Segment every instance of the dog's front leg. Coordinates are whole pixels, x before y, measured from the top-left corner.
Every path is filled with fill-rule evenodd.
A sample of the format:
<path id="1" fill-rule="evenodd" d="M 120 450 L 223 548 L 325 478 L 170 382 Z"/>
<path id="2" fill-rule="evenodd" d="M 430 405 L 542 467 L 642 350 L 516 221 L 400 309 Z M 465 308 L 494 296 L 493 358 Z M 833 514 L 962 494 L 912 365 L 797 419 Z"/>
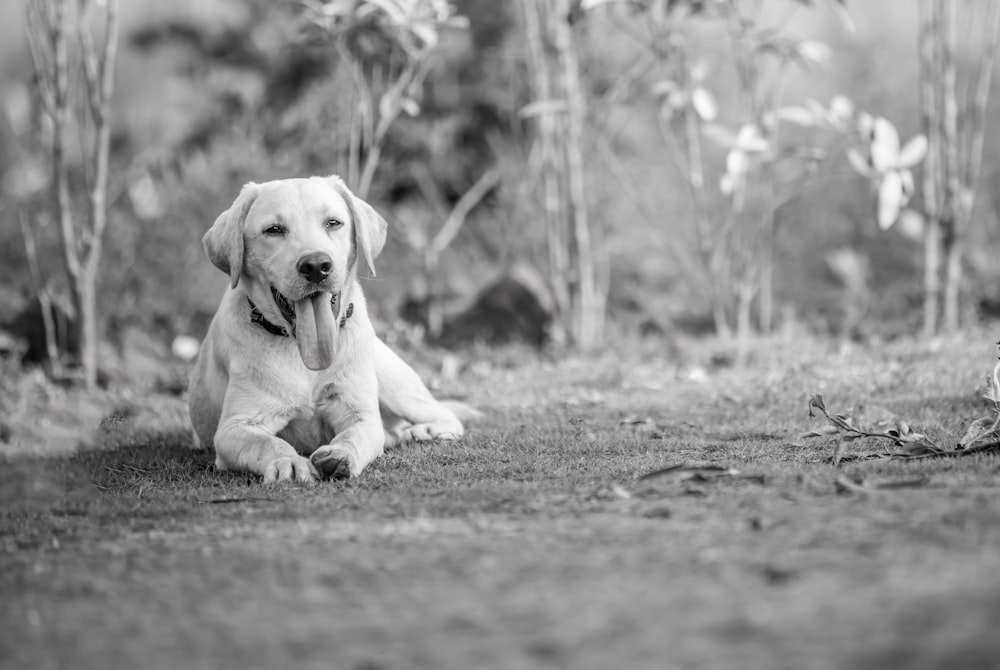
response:
<path id="1" fill-rule="evenodd" d="M 434 398 L 415 371 L 382 341 L 375 341 L 375 365 L 381 412 L 390 433 L 390 448 L 396 442 L 443 440 L 457 440 L 464 435 L 464 427 L 453 411 Z"/>
<path id="2" fill-rule="evenodd" d="M 276 436 L 292 417 L 276 403 L 262 403 L 259 397 L 242 403 L 238 393 L 227 393 L 219 426 L 213 440 L 216 453 L 216 467 L 220 470 L 247 471 L 262 475 L 265 483 L 287 480 L 307 482 L 318 480 L 319 473 L 309 460 L 298 453 L 292 445 Z"/>
<path id="3" fill-rule="evenodd" d="M 316 416 L 322 424 L 329 443 L 318 448 L 312 455 L 312 462 L 324 475 L 337 479 L 356 477 L 376 458 L 384 452 L 385 434 L 379 411 L 377 385 L 373 368 L 362 371 L 356 371 L 347 379 L 340 379 L 324 386 L 320 392 L 316 409 Z"/>

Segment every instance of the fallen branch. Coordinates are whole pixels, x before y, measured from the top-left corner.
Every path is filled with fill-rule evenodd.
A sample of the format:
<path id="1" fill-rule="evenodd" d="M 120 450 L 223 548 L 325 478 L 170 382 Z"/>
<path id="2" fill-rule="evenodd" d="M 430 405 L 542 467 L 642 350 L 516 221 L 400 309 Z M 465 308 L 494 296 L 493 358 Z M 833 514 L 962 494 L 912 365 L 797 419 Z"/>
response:
<path id="1" fill-rule="evenodd" d="M 866 484 L 863 480 L 859 482 L 855 481 L 843 474 L 839 474 L 834 481 L 838 490 L 862 494 L 871 494 L 886 493 L 906 488 L 917 488 L 924 487 L 930 482 L 930 478 L 925 476 L 881 481 L 870 484 Z"/>
<path id="2" fill-rule="evenodd" d="M 199 504 L 230 504 L 246 502 L 280 502 L 280 500 L 272 498 L 246 496 L 244 497 L 227 497 L 204 499 L 199 498 L 195 500 Z"/>
<path id="3" fill-rule="evenodd" d="M 953 449 L 945 448 L 924 434 L 913 431 L 905 421 L 897 418 L 892 428 L 881 430 L 873 427 L 865 429 L 856 418 L 842 413 L 834 413 L 827 409 L 822 394 L 810 395 L 808 403 L 810 417 L 815 417 L 814 410 L 818 410 L 826 418 L 828 425 L 801 435 L 799 440 L 820 437 L 837 437 L 836 449 L 832 459 L 835 466 L 839 466 L 844 457 L 843 450 L 846 444 L 861 438 L 876 438 L 890 441 L 896 449 L 884 455 L 896 459 L 939 458 L 967 455 L 1000 449 L 1000 360 L 997 361 L 991 375 L 987 377 L 987 388 L 983 397 L 992 402 L 992 415 L 982 417 L 971 422 Z"/>
<path id="4" fill-rule="evenodd" d="M 706 465 L 689 465 L 682 462 L 669 465 L 643 474 L 638 477 L 636 481 L 646 481 L 667 475 L 676 474 L 681 481 L 705 482 L 722 478 L 743 479 L 764 483 L 764 475 L 752 473 L 744 473 L 733 467 L 712 464 Z"/>

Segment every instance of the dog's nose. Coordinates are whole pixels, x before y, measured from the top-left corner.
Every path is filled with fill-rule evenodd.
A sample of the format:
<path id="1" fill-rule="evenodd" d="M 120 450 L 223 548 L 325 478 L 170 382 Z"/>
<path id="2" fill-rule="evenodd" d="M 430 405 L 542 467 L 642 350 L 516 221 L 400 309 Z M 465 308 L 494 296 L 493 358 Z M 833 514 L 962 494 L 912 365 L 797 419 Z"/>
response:
<path id="1" fill-rule="evenodd" d="M 332 260 L 328 254 L 321 252 L 315 252 L 306 255 L 300 258 L 297 264 L 297 269 L 300 275 L 304 277 L 309 281 L 313 283 L 318 283 L 323 281 L 330 275 L 332 268 Z"/>

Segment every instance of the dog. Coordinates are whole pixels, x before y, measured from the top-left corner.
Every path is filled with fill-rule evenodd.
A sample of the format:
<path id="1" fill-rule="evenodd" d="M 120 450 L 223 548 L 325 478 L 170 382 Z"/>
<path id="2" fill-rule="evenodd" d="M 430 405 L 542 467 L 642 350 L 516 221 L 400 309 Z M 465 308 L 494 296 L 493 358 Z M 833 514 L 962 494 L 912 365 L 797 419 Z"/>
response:
<path id="1" fill-rule="evenodd" d="M 190 417 L 197 444 L 215 449 L 217 469 L 257 473 L 266 482 L 289 480 L 308 483 L 326 476 L 339 479 L 358 476 L 388 446 L 409 441 L 456 440 L 464 435 L 464 426 L 455 410 L 434 398 L 413 369 L 375 335 L 358 278 L 359 265 L 375 275 L 374 260 L 385 245 L 387 222 L 367 203 L 353 194 L 339 177 L 333 176 L 286 179 L 245 185 L 232 205 L 220 215 L 202 239 L 209 260 L 230 277 L 230 283 L 212 320 L 193 369 L 188 390 Z"/>

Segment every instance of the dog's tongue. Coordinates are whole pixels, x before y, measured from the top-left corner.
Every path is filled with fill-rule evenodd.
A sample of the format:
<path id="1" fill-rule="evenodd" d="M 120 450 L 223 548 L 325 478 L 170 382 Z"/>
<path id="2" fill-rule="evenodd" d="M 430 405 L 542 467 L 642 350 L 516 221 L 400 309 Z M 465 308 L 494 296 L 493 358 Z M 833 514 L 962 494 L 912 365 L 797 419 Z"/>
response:
<path id="1" fill-rule="evenodd" d="M 331 297 L 329 293 L 321 292 L 298 301 L 294 305 L 296 321 L 295 326 L 295 337 L 301 357 L 306 367 L 312 370 L 324 370 L 332 364 L 336 333 L 336 322 L 331 305 Z"/>

